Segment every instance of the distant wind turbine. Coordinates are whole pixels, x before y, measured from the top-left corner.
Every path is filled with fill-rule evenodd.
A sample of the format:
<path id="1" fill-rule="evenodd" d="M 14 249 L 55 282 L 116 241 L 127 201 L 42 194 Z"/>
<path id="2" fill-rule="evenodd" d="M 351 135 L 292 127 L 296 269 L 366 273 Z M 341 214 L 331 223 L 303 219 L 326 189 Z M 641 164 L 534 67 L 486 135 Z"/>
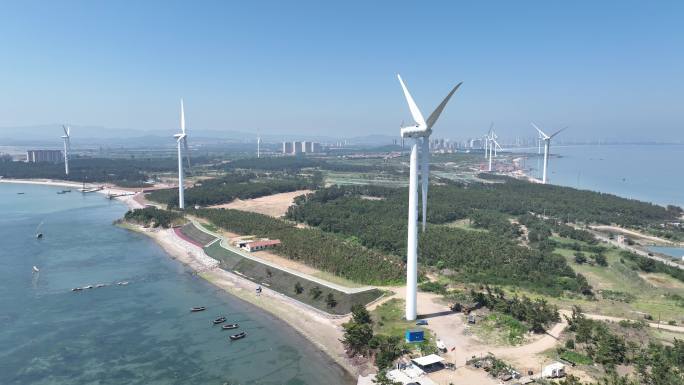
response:
<path id="1" fill-rule="evenodd" d="M 567 127 L 562 128 L 554 133 L 550 135 L 548 135 L 541 130 L 538 126 L 533 123 L 530 124 L 538 131 L 540 137 L 544 142 L 544 157 L 542 183 L 546 184 L 547 180 L 548 159 L 551 139 L 567 128 Z"/>
<path id="2" fill-rule="evenodd" d="M 190 163 L 185 122 L 183 99 L 181 99 L 180 104 L 181 107 L 180 118 L 181 133 L 175 134 L 173 138 L 176 138 L 177 143 L 178 165 L 178 176 L 179 198 L 179 209 L 185 209 L 184 194 L 184 181 L 183 158 L 183 151 L 185 151 L 187 157 L 188 167 L 190 167 Z"/>
<path id="3" fill-rule="evenodd" d="M 429 170 L 429 137 L 432 132 L 432 128 L 441 114 L 449 100 L 462 83 L 457 84 L 437 107 L 426 121 L 404 83 L 400 75 L 397 75 L 414 121 L 415 125 L 400 128 L 401 137 L 412 139 L 410 158 L 409 195 L 408 212 L 407 268 L 406 320 L 416 320 L 417 284 L 417 256 L 418 252 L 417 225 L 417 198 L 418 176 L 418 145 L 421 144 L 422 160 L 421 176 L 422 182 L 423 224 L 424 229 L 426 217 Z"/>
<path id="4" fill-rule="evenodd" d="M 69 163 L 70 141 L 70 127 L 66 125 L 62 125 L 62 126 L 64 133 L 65 134 L 60 137 L 63 139 L 64 145 L 64 153 L 65 169 L 65 173 L 68 177 L 69 173 Z"/>

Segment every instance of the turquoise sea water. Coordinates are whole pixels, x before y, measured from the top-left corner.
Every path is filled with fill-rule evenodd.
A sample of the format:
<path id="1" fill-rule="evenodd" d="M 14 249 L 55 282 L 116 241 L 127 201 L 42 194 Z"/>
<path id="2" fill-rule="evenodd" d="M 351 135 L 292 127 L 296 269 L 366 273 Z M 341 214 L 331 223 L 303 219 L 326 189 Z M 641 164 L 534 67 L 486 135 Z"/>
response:
<path id="1" fill-rule="evenodd" d="M 127 211 L 121 203 L 108 201 L 100 194 L 83 195 L 77 192 L 58 195 L 59 188 L 40 186 L 0 184 L 0 384 L 70 384 L 348 384 L 350 380 L 341 369 L 285 324 L 262 311 L 218 290 L 171 259 L 150 238 L 111 225 Z M 219 314 L 227 315 L 229 322 L 238 322 L 249 337 L 235 342 L 228 342 L 229 333 L 210 323 Z M 106 283 L 110 286 L 71 293 L 73 287 Z M 190 314 L 189 307 L 207 305 L 208 311 Z M 36 226 L 42 221 L 43 240 L 35 239 Z M 120 281 L 130 281 L 126 286 L 110 285 Z M 31 272 L 34 265 L 40 268 L 38 275 Z"/>
<path id="2" fill-rule="evenodd" d="M 681 260 L 684 255 L 684 248 L 674 247 L 653 246 L 649 246 L 648 249 L 653 252 L 660 253 L 670 256 L 674 259 Z"/>
<path id="3" fill-rule="evenodd" d="M 549 159 L 549 183 L 610 193 L 625 197 L 651 202 L 663 205 L 672 204 L 684 207 L 684 171 L 681 166 L 681 161 L 684 154 L 684 145 L 624 145 L 552 146 L 551 151 L 553 157 Z M 536 148 L 531 151 L 535 154 L 527 159 L 526 166 L 532 169 L 531 175 L 540 178 L 541 159 L 536 158 Z"/>

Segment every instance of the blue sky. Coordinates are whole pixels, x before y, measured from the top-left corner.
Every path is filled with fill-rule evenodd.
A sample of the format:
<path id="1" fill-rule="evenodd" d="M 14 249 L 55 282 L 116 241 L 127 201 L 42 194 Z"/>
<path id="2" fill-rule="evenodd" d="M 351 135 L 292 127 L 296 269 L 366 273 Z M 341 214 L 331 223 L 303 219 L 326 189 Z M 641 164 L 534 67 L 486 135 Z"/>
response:
<path id="1" fill-rule="evenodd" d="M 73 124 L 174 132 L 177 128 L 178 99 L 184 96 L 190 128 L 334 135 L 398 134 L 399 122 L 410 119 L 395 73 L 400 72 L 426 116 L 456 82 L 464 82 L 435 128 L 439 136 L 463 137 L 482 134 L 494 120 L 501 137 L 531 134 L 531 119 L 550 129 L 568 125 L 567 138 L 606 138 L 684 140 L 684 2 L 582 1 L 403 2 L 399 1 L 197 1 L 191 2 L 155 1 L 19 1 L 0 4 L 0 128 L 67 121 Z"/>

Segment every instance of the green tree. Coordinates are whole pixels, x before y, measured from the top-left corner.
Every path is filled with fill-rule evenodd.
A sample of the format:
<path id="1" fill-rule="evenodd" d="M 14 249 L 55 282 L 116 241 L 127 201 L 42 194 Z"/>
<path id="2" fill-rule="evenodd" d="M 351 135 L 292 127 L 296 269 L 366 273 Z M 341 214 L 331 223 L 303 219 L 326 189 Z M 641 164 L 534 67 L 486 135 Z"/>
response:
<path id="1" fill-rule="evenodd" d="M 299 295 L 300 294 L 304 291 L 304 288 L 299 281 L 295 283 L 294 289 L 295 293 Z"/>
<path id="2" fill-rule="evenodd" d="M 322 291 L 318 285 L 311 287 L 309 290 L 309 295 L 315 300 L 317 300 L 320 296 L 322 293 Z"/>
<path id="3" fill-rule="evenodd" d="M 333 308 L 337 305 L 337 301 L 334 297 L 333 293 L 328 293 L 328 294 L 326 298 L 326 303 L 328 307 Z"/>

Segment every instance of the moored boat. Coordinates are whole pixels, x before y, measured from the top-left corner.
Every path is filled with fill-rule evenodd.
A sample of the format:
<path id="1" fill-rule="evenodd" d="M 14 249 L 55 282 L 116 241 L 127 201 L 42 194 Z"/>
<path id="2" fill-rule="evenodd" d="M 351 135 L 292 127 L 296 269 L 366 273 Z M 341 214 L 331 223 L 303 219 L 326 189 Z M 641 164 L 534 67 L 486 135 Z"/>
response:
<path id="1" fill-rule="evenodd" d="M 213 320 L 213 324 L 218 324 L 222 323 L 226 321 L 226 317 L 222 316 Z"/>
<path id="2" fill-rule="evenodd" d="M 246 332 L 242 332 L 228 336 L 232 340 L 236 340 L 241 339 L 245 337 L 246 337 Z"/>
<path id="3" fill-rule="evenodd" d="M 80 287 L 75 287 L 77 288 L 74 288 L 70 291 L 77 292 L 75 291 L 80 291 L 84 290 Z"/>
<path id="4" fill-rule="evenodd" d="M 226 324 L 222 326 L 223 331 L 224 330 L 235 329 L 239 327 L 240 326 L 236 323 L 231 323 L 233 324 Z"/>
<path id="5" fill-rule="evenodd" d="M 193 307 L 189 310 L 192 312 L 197 312 L 206 310 L 206 307 L 202 306 L 198 306 L 200 307 Z"/>

